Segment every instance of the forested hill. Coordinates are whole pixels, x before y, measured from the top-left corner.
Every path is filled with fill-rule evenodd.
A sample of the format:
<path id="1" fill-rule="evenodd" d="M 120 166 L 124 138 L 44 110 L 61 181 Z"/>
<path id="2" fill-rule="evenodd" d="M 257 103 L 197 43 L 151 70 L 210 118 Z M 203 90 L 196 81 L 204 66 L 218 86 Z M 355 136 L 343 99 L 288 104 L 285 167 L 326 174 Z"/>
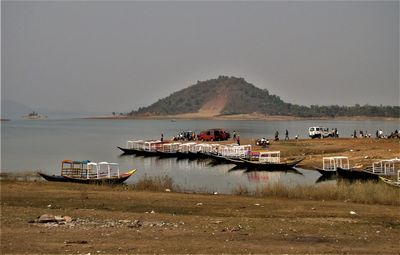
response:
<path id="1" fill-rule="evenodd" d="M 221 76 L 217 78 L 205 81 L 199 81 L 194 85 L 173 93 L 167 97 L 159 100 L 153 104 L 147 107 L 142 107 L 135 111 L 130 112 L 128 115 L 133 116 L 152 116 L 175 115 L 193 113 L 199 114 L 210 117 L 222 115 L 245 114 L 258 113 L 268 115 L 282 115 L 304 117 L 321 117 L 354 116 L 400 117 L 400 106 L 372 106 L 368 105 L 342 106 L 335 105 L 329 106 L 323 106 L 313 105 L 309 107 L 284 102 L 280 97 L 269 93 L 268 90 L 258 88 L 253 85 L 248 83 L 242 78 Z"/>

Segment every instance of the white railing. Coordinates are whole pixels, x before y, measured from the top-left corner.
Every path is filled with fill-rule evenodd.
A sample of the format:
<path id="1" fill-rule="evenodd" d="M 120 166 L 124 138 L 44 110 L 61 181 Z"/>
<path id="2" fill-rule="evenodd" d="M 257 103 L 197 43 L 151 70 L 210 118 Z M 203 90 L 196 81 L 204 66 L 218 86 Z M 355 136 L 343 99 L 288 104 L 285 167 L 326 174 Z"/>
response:
<path id="1" fill-rule="evenodd" d="M 323 157 L 323 170 L 328 171 L 337 171 L 335 170 L 339 167 L 345 169 L 349 169 L 349 162 L 348 157 L 342 156 L 336 156 L 332 157 Z"/>
<path id="2" fill-rule="evenodd" d="M 143 150 L 148 151 L 155 151 L 159 149 L 162 145 L 161 141 L 157 140 L 153 141 L 148 141 L 144 142 L 144 145 Z"/>
<path id="3" fill-rule="evenodd" d="M 199 152 L 206 153 L 211 151 L 211 146 L 212 145 L 202 143 L 194 145 L 194 148 L 195 152 Z"/>
<path id="4" fill-rule="evenodd" d="M 168 144 L 164 144 L 159 148 L 164 152 L 170 153 L 177 152 L 179 150 L 181 143 L 166 143 Z"/>
<path id="5" fill-rule="evenodd" d="M 110 178 L 115 177 L 119 177 L 120 175 L 119 167 L 118 163 L 98 162 L 100 163 L 98 163 L 92 162 L 88 163 L 88 169 L 86 179 L 99 178 L 106 177 Z"/>
<path id="6" fill-rule="evenodd" d="M 191 147 L 197 144 L 193 142 L 189 142 L 191 143 L 187 143 L 181 144 L 179 146 L 179 151 L 184 153 L 188 153 L 189 152 Z"/>
<path id="7" fill-rule="evenodd" d="M 251 145 L 244 145 L 240 146 L 236 145 L 234 146 L 229 146 L 225 147 L 223 151 L 222 150 L 222 155 L 227 157 L 231 157 L 242 158 L 247 157 L 249 153 L 251 150 Z"/>
<path id="8" fill-rule="evenodd" d="M 138 140 L 134 141 L 132 140 L 128 140 L 126 143 L 126 147 L 129 149 L 134 149 L 138 150 L 143 149 L 144 141 L 142 140 Z"/>
<path id="9" fill-rule="evenodd" d="M 398 172 L 400 169 L 400 159 L 396 158 L 393 159 L 383 160 L 377 162 L 373 162 L 372 167 L 372 172 L 377 174 L 388 175 L 395 175 L 397 170 Z"/>
<path id="10" fill-rule="evenodd" d="M 268 151 L 266 152 L 260 152 L 259 158 L 259 162 L 262 163 L 280 163 L 280 151 Z"/>

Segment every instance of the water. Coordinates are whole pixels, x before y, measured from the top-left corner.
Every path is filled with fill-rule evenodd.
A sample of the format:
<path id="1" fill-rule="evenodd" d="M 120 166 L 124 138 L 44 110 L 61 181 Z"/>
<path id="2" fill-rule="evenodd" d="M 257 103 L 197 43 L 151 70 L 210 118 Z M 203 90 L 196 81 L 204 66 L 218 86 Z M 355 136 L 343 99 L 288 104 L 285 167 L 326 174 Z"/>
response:
<path id="1" fill-rule="evenodd" d="M 145 174 L 149 176 L 158 176 L 167 175 L 172 178 L 175 183 L 187 191 L 229 193 L 240 185 L 251 189 L 279 182 L 289 186 L 314 184 L 321 175 L 314 171 L 299 169 L 297 173 L 291 172 L 252 172 L 248 173 L 241 170 L 232 171 L 233 165 L 222 165 L 212 166 L 209 161 L 187 160 L 178 160 L 174 158 L 162 159 L 150 157 L 120 156 L 121 152 L 116 146 L 125 146 L 127 140 L 142 139 L 159 139 L 162 132 L 165 139 L 170 138 L 181 131 L 188 130 L 198 131 L 210 128 L 224 128 L 230 131 L 235 130 L 243 138 L 257 139 L 263 137 L 272 139 L 277 129 L 282 139 L 286 128 L 289 132 L 289 136 L 293 137 L 297 135 L 301 138 L 307 138 L 308 127 L 317 125 L 338 129 L 340 136 L 348 137 L 352 134 L 354 129 L 367 131 L 373 135 L 377 129 L 382 129 L 386 134 L 399 128 L 399 123 L 395 121 L 323 121 L 319 120 L 295 121 L 227 121 L 205 120 L 178 120 L 174 122 L 167 120 L 103 120 L 81 119 L 69 119 L 67 120 L 44 120 L 40 121 L 20 120 L 1 123 L 1 172 L 13 173 L 40 170 L 52 174 L 60 174 L 60 162 L 64 159 L 118 162 L 121 170 L 138 169 L 137 173 L 126 182 L 133 183 Z"/>

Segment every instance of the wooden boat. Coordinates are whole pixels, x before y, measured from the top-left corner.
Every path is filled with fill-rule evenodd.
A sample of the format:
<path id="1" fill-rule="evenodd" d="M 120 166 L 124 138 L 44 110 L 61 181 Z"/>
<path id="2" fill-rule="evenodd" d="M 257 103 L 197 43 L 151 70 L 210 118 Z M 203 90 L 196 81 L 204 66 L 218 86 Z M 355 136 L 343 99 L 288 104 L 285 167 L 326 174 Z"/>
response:
<path id="1" fill-rule="evenodd" d="M 138 154 L 141 152 L 138 150 L 129 148 L 125 148 L 117 146 L 117 148 L 121 150 L 123 153 L 124 154 L 129 155 Z"/>
<path id="2" fill-rule="evenodd" d="M 161 148 L 158 150 L 157 151 L 157 155 L 161 158 L 167 158 L 174 157 L 178 157 L 178 153 L 179 147 L 181 144 L 182 143 L 168 143 L 162 144 Z"/>
<path id="3" fill-rule="evenodd" d="M 338 167 L 337 170 L 338 175 L 341 177 L 352 180 L 375 180 L 375 181 L 379 180 L 379 177 L 395 176 L 398 171 L 400 171 L 400 159 L 396 158 L 395 159 L 391 159 L 376 161 L 378 162 L 373 162 L 372 167 L 368 167 L 363 169 L 359 169 L 353 168 L 345 169 Z"/>
<path id="4" fill-rule="evenodd" d="M 122 152 L 123 150 L 123 154 L 130 155 L 137 154 L 135 155 L 139 155 L 142 153 L 140 152 L 144 150 L 144 142 L 146 141 L 140 140 L 133 141 L 129 140 L 126 142 L 126 146 L 125 148 L 118 146 L 116 147 L 119 148 Z"/>
<path id="5" fill-rule="evenodd" d="M 301 159 L 291 160 L 293 161 L 275 163 L 271 162 L 258 162 L 242 159 L 244 165 L 242 166 L 246 166 L 249 169 L 268 170 L 270 171 L 277 170 L 282 170 L 289 169 L 294 167 L 304 159 L 302 157 Z"/>
<path id="6" fill-rule="evenodd" d="M 377 174 L 372 173 L 372 172 L 365 169 L 358 169 L 352 168 L 346 169 L 338 167 L 337 169 L 337 173 L 340 177 L 353 180 L 373 180 L 377 181 L 379 179 L 379 175 Z"/>
<path id="7" fill-rule="evenodd" d="M 178 159 L 197 159 L 196 143 L 194 142 L 188 142 L 190 143 L 186 143 L 180 144 L 178 149 L 176 155 Z"/>
<path id="8" fill-rule="evenodd" d="M 117 146 L 120 150 L 122 150 L 124 154 L 128 155 L 147 156 L 159 156 L 158 152 L 164 143 L 158 140 L 142 141 L 144 140 L 138 140 L 136 141 L 127 141 L 127 145 L 126 148 L 124 148 Z"/>
<path id="9" fill-rule="evenodd" d="M 215 148 L 211 148 L 210 152 L 207 153 L 208 157 L 212 159 L 217 163 L 224 164 L 239 164 L 242 162 L 241 158 L 246 158 L 248 157 L 250 152 L 251 152 L 251 145 L 242 145 L 240 146 L 236 144 L 224 145 L 219 145 L 217 144 Z"/>
<path id="10" fill-rule="evenodd" d="M 328 176 L 332 176 L 337 174 L 337 168 L 339 167 L 343 169 L 349 169 L 349 162 L 348 157 L 342 156 L 334 156 L 332 157 L 323 157 L 323 164 L 322 168 L 320 168 L 316 167 L 315 169 L 320 173 L 323 175 Z"/>
<path id="11" fill-rule="evenodd" d="M 103 162 L 97 163 L 91 162 L 87 160 L 83 161 L 79 161 L 63 160 L 61 168 L 61 175 L 50 175 L 40 172 L 37 173 L 46 180 L 49 181 L 64 182 L 68 182 L 90 184 L 121 184 L 133 175 L 136 171 L 136 169 L 120 174 L 119 167 L 117 163 L 113 163 Z"/>
<path id="12" fill-rule="evenodd" d="M 294 167 L 304 159 L 304 158 L 283 162 L 280 161 L 280 151 L 259 151 L 257 152 L 251 152 L 247 158 L 240 158 L 238 159 L 226 157 L 225 160 L 240 167 L 244 167 L 248 169 L 269 170 L 268 171 L 289 169 Z"/>

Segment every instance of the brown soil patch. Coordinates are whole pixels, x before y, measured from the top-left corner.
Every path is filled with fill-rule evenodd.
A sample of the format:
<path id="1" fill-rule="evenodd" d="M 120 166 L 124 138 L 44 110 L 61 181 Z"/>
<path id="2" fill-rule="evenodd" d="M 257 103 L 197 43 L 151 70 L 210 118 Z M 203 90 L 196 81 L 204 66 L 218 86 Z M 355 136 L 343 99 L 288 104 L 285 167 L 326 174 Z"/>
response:
<path id="1" fill-rule="evenodd" d="M 304 253 L 397 254 L 400 250 L 398 239 L 400 232 L 399 206 L 367 205 L 336 201 L 313 201 L 214 195 L 140 192 L 127 189 L 121 186 L 116 187 L 57 183 L 25 182 L 9 182 L 1 181 L 1 253 L 99 254 L 144 253 L 291 253 Z M 27 223 L 45 213 L 56 215 L 67 215 L 72 217 L 74 221 L 65 225 L 51 224 Z M 348 211 L 355 211 L 358 215 L 351 215 Z"/>
<path id="2" fill-rule="evenodd" d="M 224 108 L 227 102 L 228 98 L 227 91 L 227 87 L 225 86 L 220 86 L 218 90 L 214 95 L 214 97 L 212 98 L 202 106 L 198 112 L 198 114 L 202 115 L 203 116 L 208 116 L 212 117 L 216 116 L 220 114 Z"/>

